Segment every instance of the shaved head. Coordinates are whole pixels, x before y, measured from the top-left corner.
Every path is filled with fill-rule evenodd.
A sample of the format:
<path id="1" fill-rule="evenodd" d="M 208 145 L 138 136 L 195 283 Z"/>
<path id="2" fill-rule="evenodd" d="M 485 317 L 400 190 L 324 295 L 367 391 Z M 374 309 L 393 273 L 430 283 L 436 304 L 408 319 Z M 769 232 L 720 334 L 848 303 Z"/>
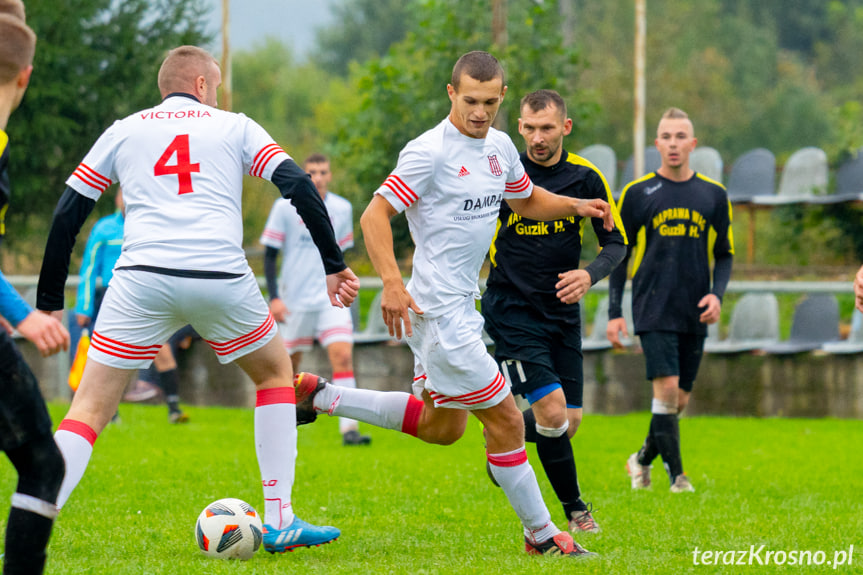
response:
<path id="1" fill-rule="evenodd" d="M 31 67 L 35 51 L 36 35 L 24 22 L 21 18 L 7 13 L 0 13 L 0 84 L 6 84 L 16 79 L 21 71 Z"/>
<path id="2" fill-rule="evenodd" d="M 194 46 L 181 46 L 170 51 L 161 65 L 158 76 L 158 85 L 160 92 L 163 97 L 175 92 L 194 93 L 195 82 L 198 77 L 204 77 L 214 88 L 218 84 L 216 77 L 219 73 L 217 60 L 205 50 Z"/>
<path id="3" fill-rule="evenodd" d="M 17 17 L 22 21 L 26 20 L 24 3 L 20 0 L 0 0 L 0 14 L 8 14 Z"/>

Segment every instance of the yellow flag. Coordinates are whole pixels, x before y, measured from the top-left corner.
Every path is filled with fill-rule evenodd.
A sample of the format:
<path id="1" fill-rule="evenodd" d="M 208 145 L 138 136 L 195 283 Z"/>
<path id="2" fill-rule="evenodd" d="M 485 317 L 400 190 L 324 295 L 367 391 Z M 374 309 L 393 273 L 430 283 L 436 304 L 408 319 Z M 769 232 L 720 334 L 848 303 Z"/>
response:
<path id="1" fill-rule="evenodd" d="M 90 339 L 88 330 L 83 329 L 76 349 L 76 353 L 69 374 L 68 383 L 73 392 L 76 391 L 81 381 L 82 376 L 87 357 L 87 353 L 90 346 Z"/>

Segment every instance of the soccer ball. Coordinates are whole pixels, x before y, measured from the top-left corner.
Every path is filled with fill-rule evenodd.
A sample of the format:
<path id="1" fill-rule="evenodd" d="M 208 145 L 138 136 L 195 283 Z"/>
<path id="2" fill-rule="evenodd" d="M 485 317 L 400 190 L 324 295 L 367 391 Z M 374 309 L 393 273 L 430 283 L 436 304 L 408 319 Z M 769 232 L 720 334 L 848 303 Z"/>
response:
<path id="1" fill-rule="evenodd" d="M 197 520 L 195 531 L 198 546 L 205 555 L 215 558 L 249 560 L 262 543 L 262 522 L 260 516 L 253 507 L 241 500 L 233 498 L 224 498 L 211 503 L 202 511 Z"/>

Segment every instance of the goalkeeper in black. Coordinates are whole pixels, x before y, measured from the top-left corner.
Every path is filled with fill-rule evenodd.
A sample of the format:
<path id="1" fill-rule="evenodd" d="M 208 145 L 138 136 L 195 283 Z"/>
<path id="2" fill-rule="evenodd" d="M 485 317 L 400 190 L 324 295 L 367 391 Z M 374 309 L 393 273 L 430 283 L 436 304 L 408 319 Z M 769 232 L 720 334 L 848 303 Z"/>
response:
<path id="1" fill-rule="evenodd" d="M 719 321 L 722 298 L 731 274 L 733 251 L 730 204 L 724 186 L 690 169 L 689 157 L 696 144 L 692 122 L 682 110 L 672 107 L 663 114 L 658 127 L 655 144 L 661 155 L 661 166 L 657 171 L 632 182 L 623 189 L 618 208 L 630 243 L 625 261 L 611 274 L 608 337 L 615 347 L 620 347 L 619 333 L 627 333 L 621 310 L 622 294 L 626 279 L 627 263 L 632 253 L 633 318 L 635 331 L 640 337 L 646 363 L 646 373 L 653 386 L 652 417 L 647 437 L 641 449 L 629 457 L 626 467 L 633 489 L 650 487 L 650 463 L 660 454 L 668 473 L 672 492 L 695 491 L 683 470 L 678 415 L 687 405 L 701 360 L 708 325 Z M 715 262 L 711 281 L 709 256 L 711 252 Z"/>
<path id="2" fill-rule="evenodd" d="M 602 249 L 597 258 L 584 269 L 579 269 L 582 236 L 587 220 L 579 217 L 543 222 L 528 220 L 517 215 L 505 203 L 501 204 L 497 231 L 490 250 L 491 269 L 482 303 L 486 330 L 495 342 L 495 356 L 514 393 L 524 396 L 532 407 L 524 412 L 526 441 L 536 443 L 538 455 L 551 484 L 562 504 L 571 532 L 597 532 L 599 528 L 588 505 L 582 500 L 570 438 L 574 435 L 582 419 L 583 384 L 580 301 L 590 287 L 613 270 L 625 255 L 625 239 L 609 188 L 603 176 L 590 162 L 565 150 L 561 144 L 572 128 L 564 100 L 556 91 L 541 90 L 525 95 L 520 104 L 519 132 L 525 140 L 526 150 L 520 157 L 530 180 L 554 193 L 582 199 L 600 198 L 611 205 L 616 227 L 611 231 L 604 230 L 602 219 L 593 218 L 591 223 Z"/>

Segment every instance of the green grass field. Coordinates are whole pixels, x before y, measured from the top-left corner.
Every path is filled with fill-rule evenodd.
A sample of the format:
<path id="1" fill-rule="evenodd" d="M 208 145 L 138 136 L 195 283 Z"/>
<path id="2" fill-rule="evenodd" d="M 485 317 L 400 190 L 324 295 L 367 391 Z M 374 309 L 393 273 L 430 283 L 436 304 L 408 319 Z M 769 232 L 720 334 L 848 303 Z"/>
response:
<path id="1" fill-rule="evenodd" d="M 663 472 L 655 465 L 652 491 L 631 492 L 623 467 L 626 457 L 641 443 L 650 415 L 587 416 L 574 442 L 584 499 L 592 502 L 603 533 L 579 536 L 579 542 L 602 557 L 589 561 L 529 557 L 524 553 L 520 527 L 502 492 L 486 478 L 481 432 L 473 419 L 463 439 L 451 447 L 430 446 L 395 432 L 366 428 L 374 437 L 371 447 L 342 448 L 335 419 L 324 418 L 300 429 L 294 505 L 299 516 L 310 522 L 337 525 L 343 534 L 334 544 L 273 556 L 261 550 L 248 563 L 207 559 L 198 550 L 192 533 L 196 518 L 206 504 L 221 497 L 239 497 L 262 511 L 262 496 L 253 445 L 253 413 L 251 409 L 188 408 L 193 422 L 180 428 L 168 425 L 164 407 L 125 405 L 121 407 L 122 424 L 110 426 L 99 439 L 88 472 L 57 521 L 49 550 L 48 574 L 325 573 L 447 574 L 452 573 L 714 573 L 833 572 L 834 553 L 854 546 L 853 563 L 835 568 L 835 572 L 863 572 L 863 427 L 859 421 L 694 417 L 681 420 L 684 465 L 698 492 L 670 495 Z M 824 551 L 822 566 L 757 565 L 732 567 L 693 565 L 693 550 L 740 551 L 763 545 L 765 551 Z M 14 483 L 14 470 L 4 458 L 0 468 L 0 516 L 5 520 Z M 529 453 L 554 520 L 563 527 L 563 514 L 531 448 Z M 51 405 L 54 422 L 61 420 L 67 406 Z"/>

